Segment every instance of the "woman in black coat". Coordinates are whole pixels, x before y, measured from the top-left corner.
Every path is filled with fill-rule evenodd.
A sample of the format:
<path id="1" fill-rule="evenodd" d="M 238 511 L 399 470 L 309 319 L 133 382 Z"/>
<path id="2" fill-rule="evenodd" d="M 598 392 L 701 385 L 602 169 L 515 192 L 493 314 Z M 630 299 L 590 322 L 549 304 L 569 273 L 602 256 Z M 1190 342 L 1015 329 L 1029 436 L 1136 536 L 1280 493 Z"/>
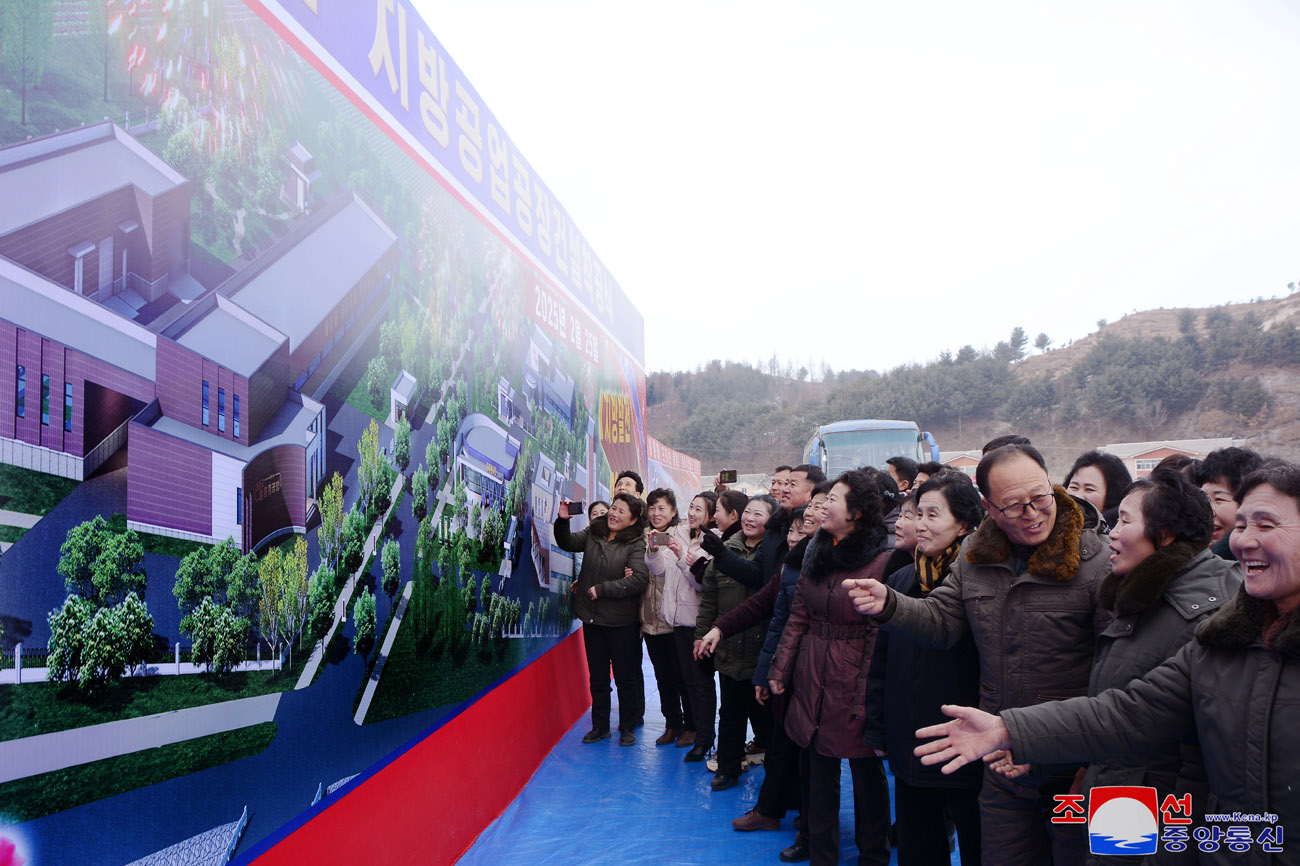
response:
<path id="1" fill-rule="evenodd" d="M 978 701 L 979 661 L 973 638 L 968 634 L 950 649 L 932 649 L 880 630 L 872 660 L 872 678 L 884 677 L 884 700 L 868 705 L 873 728 L 883 727 L 885 748 L 895 780 L 894 795 L 899 866 L 947 866 L 950 861 L 946 828 L 949 817 L 956 827 L 963 866 L 981 863 L 978 796 L 983 778 L 979 764 L 947 776 L 936 767 L 925 767 L 912 752 L 916 729 L 946 720 L 940 709 L 943 704 L 968 704 Z M 899 593 L 922 599 L 945 580 L 966 536 L 977 527 L 985 515 L 978 492 L 966 476 L 949 470 L 928 479 L 917 490 L 914 561 L 890 575 L 886 582 Z"/>
<path id="2" fill-rule="evenodd" d="M 619 698 L 620 716 L 620 745 L 635 745 L 634 722 L 642 717 L 644 709 L 637 684 L 641 677 L 640 598 L 648 585 L 649 577 L 645 562 L 645 541 L 642 531 L 645 503 L 628 493 L 615 494 L 608 512 L 577 533 L 570 532 L 568 502 L 561 502 L 554 526 L 555 543 L 563 550 L 583 554 L 582 568 L 573 586 L 575 615 L 582 620 L 592 702 L 592 729 L 582 738 L 585 744 L 609 738 L 611 710 L 609 672 L 612 665 Z"/>

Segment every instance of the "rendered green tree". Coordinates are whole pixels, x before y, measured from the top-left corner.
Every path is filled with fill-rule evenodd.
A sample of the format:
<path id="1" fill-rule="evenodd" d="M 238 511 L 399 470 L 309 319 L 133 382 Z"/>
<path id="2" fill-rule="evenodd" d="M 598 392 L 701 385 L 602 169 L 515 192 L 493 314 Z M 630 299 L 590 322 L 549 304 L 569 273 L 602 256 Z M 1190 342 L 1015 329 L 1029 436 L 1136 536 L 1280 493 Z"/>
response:
<path id="1" fill-rule="evenodd" d="M 378 356 L 370 360 L 366 373 L 367 390 L 373 405 L 380 406 L 383 398 L 388 391 L 392 381 L 388 364 L 384 357 Z"/>
<path id="2" fill-rule="evenodd" d="M 394 449 L 394 462 L 399 472 L 405 472 L 410 463 L 411 453 L 411 424 L 404 413 L 398 420 L 396 428 L 396 433 Z"/>
<path id="3" fill-rule="evenodd" d="M 372 419 L 357 444 L 360 461 L 360 466 L 358 470 L 358 481 L 360 489 L 360 500 L 367 508 L 373 503 L 375 495 L 382 481 L 381 459 L 378 442 L 378 423 Z"/>
<path id="4" fill-rule="evenodd" d="M 363 657 L 368 656 L 374 645 L 376 637 L 376 615 L 375 600 L 368 587 L 365 587 L 354 605 L 354 637 L 353 646 L 356 653 Z"/>
<path id="5" fill-rule="evenodd" d="M 323 637 L 333 622 L 334 608 L 337 598 L 334 573 L 322 564 L 309 580 L 309 616 L 307 630 L 314 640 Z"/>
<path id="6" fill-rule="evenodd" d="M 249 627 L 248 621 L 236 615 L 228 608 L 215 604 L 212 599 L 206 599 L 194 610 L 194 642 L 191 656 L 193 663 L 206 665 L 209 672 L 228 673 L 241 661 Z"/>
<path id="7" fill-rule="evenodd" d="M 389 364 L 396 365 L 400 363 L 400 327 L 397 321 L 389 319 L 382 323 L 380 330 L 380 354 Z"/>
<path id="8" fill-rule="evenodd" d="M 231 607 L 236 616 L 249 617 L 256 606 L 256 559 L 254 555 L 242 556 L 229 538 L 221 544 L 195 549 L 182 559 L 176 574 L 173 593 L 182 616 L 180 627 L 181 633 L 190 633 L 192 612 L 204 598 L 210 598 L 217 604 Z"/>
<path id="9" fill-rule="evenodd" d="M 317 506 L 321 521 L 317 534 L 322 561 L 333 567 L 339 550 L 343 526 L 343 479 L 336 470 L 327 483 L 323 486 L 317 502 Z"/>
<path id="10" fill-rule="evenodd" d="M 48 642 L 47 677 L 53 681 L 78 680 L 81 669 L 85 637 L 85 627 L 95 612 L 95 604 L 74 594 L 67 597 L 62 607 L 49 615 L 50 638 Z"/>
<path id="11" fill-rule="evenodd" d="M 60 549 L 60 558 L 56 571 L 64 577 L 67 593 L 92 601 L 96 595 L 94 583 L 95 566 L 112 533 L 105 519 L 100 514 L 70 529 Z"/>
<path id="12" fill-rule="evenodd" d="M 143 566 L 143 547 L 137 534 L 132 529 L 120 534 L 112 531 L 102 516 L 97 516 L 74 527 L 69 531 L 61 547 L 58 571 L 65 579 L 65 587 L 69 593 L 85 598 L 97 606 L 110 606 L 119 602 L 131 591 L 143 596 L 146 585 L 146 577 Z"/>
<path id="13" fill-rule="evenodd" d="M 441 473 L 441 458 L 439 448 L 438 436 L 436 430 L 434 434 L 430 439 L 426 446 L 425 457 L 425 466 L 430 468 L 431 471 L 426 475 L 426 484 L 430 483 L 431 479 L 436 479 Z"/>
<path id="14" fill-rule="evenodd" d="M 124 646 L 124 660 L 128 669 L 143 665 L 149 661 L 153 651 L 154 621 L 145 604 L 135 593 L 131 591 L 126 598 L 113 609 L 116 627 Z"/>
<path id="15" fill-rule="evenodd" d="M 412 481 L 412 508 L 413 514 L 417 520 L 423 520 L 428 510 L 429 474 L 422 464 L 413 474 Z"/>
<path id="16" fill-rule="evenodd" d="M 267 642 L 273 656 L 279 653 L 282 631 L 282 615 L 284 600 L 283 557 L 278 547 L 270 547 L 262 558 L 259 568 L 259 584 L 261 591 L 258 608 L 258 619 L 260 634 Z"/>
<path id="17" fill-rule="evenodd" d="M 391 603 L 397 592 L 400 585 L 401 574 L 400 553 L 400 545 L 396 540 L 391 538 L 386 541 L 382 550 L 381 559 L 383 578 L 382 586 L 384 591 L 389 597 Z"/>
<path id="18" fill-rule="evenodd" d="M 292 666 L 292 639 L 295 634 L 300 634 L 309 613 L 309 592 L 307 546 L 305 536 L 297 536 L 292 551 L 282 559 L 282 581 L 281 610 L 280 614 L 284 639 L 290 646 L 290 663 Z"/>
<path id="19" fill-rule="evenodd" d="M 18 84 L 21 92 L 21 105 L 20 124 L 27 125 L 26 96 L 28 88 L 38 86 L 42 81 L 47 56 L 53 43 L 53 4 L 47 0 L 8 0 L 0 6 L 0 54 L 12 80 Z"/>

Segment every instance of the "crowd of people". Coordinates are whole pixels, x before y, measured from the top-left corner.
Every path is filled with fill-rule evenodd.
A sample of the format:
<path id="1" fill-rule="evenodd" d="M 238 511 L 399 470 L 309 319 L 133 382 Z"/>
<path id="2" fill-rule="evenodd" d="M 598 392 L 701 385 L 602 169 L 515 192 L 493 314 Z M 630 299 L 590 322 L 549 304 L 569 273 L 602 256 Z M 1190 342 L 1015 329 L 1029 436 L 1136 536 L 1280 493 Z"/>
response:
<path id="1" fill-rule="evenodd" d="M 777 830 L 792 812 L 796 837 L 776 854 L 782 862 L 838 863 L 842 761 L 848 759 L 858 863 L 912 866 L 947 864 L 955 848 L 963 864 L 1030 866 L 1142 861 L 1142 857 L 1093 855 L 1084 820 L 1061 820 L 1064 807 L 1085 803 L 1093 787 L 1154 787 L 1162 811 L 1174 804 L 1194 819 L 1160 833 L 1155 862 L 1300 862 L 1284 848 L 1284 822 L 1298 814 L 1300 747 L 1288 714 L 1300 700 L 1300 467 L 1233 446 L 1210 453 L 1203 461 L 1171 457 L 1135 481 L 1116 456 L 1089 450 L 1053 485 L 1043 455 L 1024 437 L 1007 436 L 987 444 L 973 479 L 957 470 L 900 456 L 828 479 L 816 465 L 777 466 L 768 492 L 749 496 L 720 484 L 691 498 L 684 516 L 672 489 L 645 490 L 636 471 L 620 473 L 611 503 L 591 503 L 587 528 L 571 533 L 569 503 L 562 503 L 554 529 L 557 546 L 583 555 L 573 589 L 590 671 L 592 725 L 584 744 L 612 737 L 610 671 L 618 694 L 619 743 L 634 746 L 644 713 L 643 645 L 651 660 L 665 728 L 655 745 L 683 747 L 683 761 L 707 766 L 712 791 L 728 790 L 751 767 L 763 766 L 764 779 L 754 806 L 732 822 L 737 831 Z M 1223 833 L 1200 830 L 1231 814 L 1273 816 L 1276 826 L 1228 846 Z M 885 765 L 895 778 L 892 811 Z"/>

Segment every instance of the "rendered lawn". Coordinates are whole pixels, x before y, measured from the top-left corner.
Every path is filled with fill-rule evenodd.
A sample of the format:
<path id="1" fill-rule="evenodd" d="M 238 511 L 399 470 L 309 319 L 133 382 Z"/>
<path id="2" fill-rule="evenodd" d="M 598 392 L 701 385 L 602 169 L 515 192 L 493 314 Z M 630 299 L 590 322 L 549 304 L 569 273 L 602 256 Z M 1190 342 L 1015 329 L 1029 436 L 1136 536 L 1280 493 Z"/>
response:
<path id="1" fill-rule="evenodd" d="M 266 749 L 275 738 L 277 727 L 274 722 L 265 722 L 253 726 L 193 739 L 13 781 L 0 785 L 0 800 L 6 816 L 15 823 L 31 820 L 87 803 L 255 755 Z"/>
<path id="2" fill-rule="evenodd" d="M 309 647 L 293 653 L 294 665 L 279 671 L 259 671 L 222 675 L 165 675 L 120 678 L 96 694 L 82 695 L 73 683 L 36 683 L 0 686 L 0 740 L 10 740 L 63 730 L 284 691 L 293 689 L 310 653 Z"/>
<path id="3" fill-rule="evenodd" d="M 442 652 L 430 659 L 430 646 L 423 644 L 408 607 L 408 615 L 404 620 L 385 665 L 380 683 L 366 717 L 366 725 L 438 707 L 453 705 L 470 699 L 524 663 L 530 648 L 541 649 L 551 638 L 509 638 L 483 652 L 469 645 L 468 635 L 455 653 Z"/>
<path id="4" fill-rule="evenodd" d="M 58 476 L 6 464 L 0 464 L 0 509 L 41 516 L 45 515 L 74 490 L 80 482 Z"/>

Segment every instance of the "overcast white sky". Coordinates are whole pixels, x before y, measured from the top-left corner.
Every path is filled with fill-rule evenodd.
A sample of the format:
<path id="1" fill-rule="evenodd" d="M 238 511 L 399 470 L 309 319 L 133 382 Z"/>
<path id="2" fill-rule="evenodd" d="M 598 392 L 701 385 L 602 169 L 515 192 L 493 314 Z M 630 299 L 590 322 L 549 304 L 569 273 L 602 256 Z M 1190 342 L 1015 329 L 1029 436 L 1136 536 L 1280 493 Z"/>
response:
<path id="1" fill-rule="evenodd" d="M 1283 293 L 1300 268 L 1300 3 L 1176 0 L 837 2 L 550 0 L 414 0 L 432 30 L 646 318 L 646 370 L 690 369 L 711 358 L 757 361 L 773 354 L 812 367 L 887 369 L 969 343 L 989 348 L 1017 325 L 1063 344 L 1135 309 L 1212 304 Z M 937 325 L 927 329 L 917 317 L 935 312 Z"/>

